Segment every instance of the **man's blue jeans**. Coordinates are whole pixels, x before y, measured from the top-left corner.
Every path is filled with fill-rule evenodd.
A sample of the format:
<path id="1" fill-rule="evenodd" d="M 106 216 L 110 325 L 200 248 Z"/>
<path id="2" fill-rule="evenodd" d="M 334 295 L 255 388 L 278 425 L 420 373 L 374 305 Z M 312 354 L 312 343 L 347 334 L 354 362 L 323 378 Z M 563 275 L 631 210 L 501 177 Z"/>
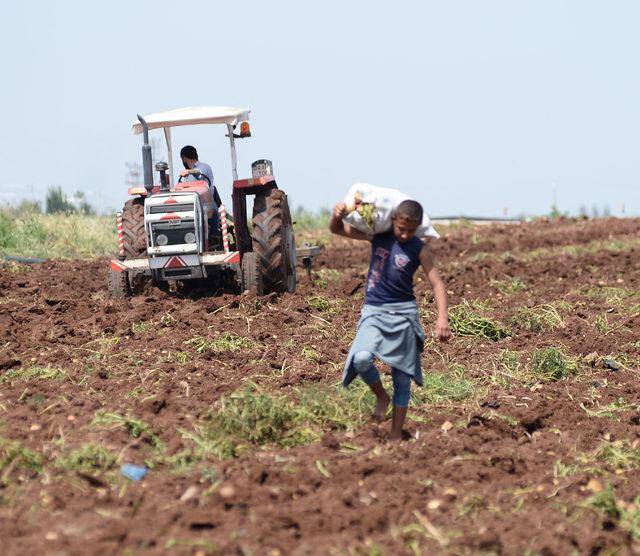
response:
<path id="1" fill-rule="evenodd" d="M 380 376 L 378 371 L 373 363 L 374 357 L 373 353 L 366 351 L 358 351 L 353 357 L 353 365 L 360 376 L 366 384 L 372 385 L 380 381 Z M 392 370 L 393 392 L 392 405 L 399 407 L 408 407 L 410 398 L 411 380 L 411 376 L 404 372 L 394 368 Z"/>

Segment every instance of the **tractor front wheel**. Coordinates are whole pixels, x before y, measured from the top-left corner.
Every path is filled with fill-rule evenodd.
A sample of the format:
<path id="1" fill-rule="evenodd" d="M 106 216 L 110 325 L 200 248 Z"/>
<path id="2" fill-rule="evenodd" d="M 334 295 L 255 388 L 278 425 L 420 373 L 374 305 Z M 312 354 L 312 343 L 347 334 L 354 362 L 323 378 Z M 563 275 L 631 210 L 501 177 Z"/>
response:
<path id="1" fill-rule="evenodd" d="M 252 238 L 253 252 L 257 253 L 261 263 L 263 280 L 265 292 L 294 292 L 296 287 L 296 248 L 292 221 L 286 195 L 283 190 L 273 189 L 264 193 L 257 194 L 254 202 L 253 217 L 253 231 Z"/>
<path id="2" fill-rule="evenodd" d="M 246 252 L 242 258 L 241 266 L 242 278 L 242 291 L 249 291 L 253 290 L 256 294 L 260 296 L 264 294 L 263 279 L 263 275 L 261 269 L 260 259 L 256 252 Z"/>
<path id="3" fill-rule="evenodd" d="M 126 271 L 116 272 L 109 268 L 107 282 L 108 289 L 111 296 L 116 299 L 123 299 L 129 296 L 131 292 L 129 286 L 127 273 Z"/>
<path id="4" fill-rule="evenodd" d="M 138 258 L 142 255 L 146 255 L 147 244 L 144 226 L 144 211 L 143 200 L 139 198 L 131 199 L 125 203 L 122 214 L 122 228 L 124 244 L 124 254 L 126 258 Z"/>

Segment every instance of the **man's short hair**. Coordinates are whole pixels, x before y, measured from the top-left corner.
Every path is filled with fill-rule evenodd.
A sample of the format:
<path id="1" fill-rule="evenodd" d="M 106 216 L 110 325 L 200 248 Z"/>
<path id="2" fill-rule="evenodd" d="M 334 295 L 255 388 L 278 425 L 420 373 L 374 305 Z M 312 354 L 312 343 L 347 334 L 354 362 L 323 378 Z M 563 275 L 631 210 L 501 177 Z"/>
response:
<path id="1" fill-rule="evenodd" d="M 423 209 L 420 203 L 416 201 L 410 200 L 405 200 L 398 205 L 395 211 L 395 216 L 405 218 L 413 222 L 422 223 L 423 217 Z"/>
<path id="2" fill-rule="evenodd" d="M 190 145 L 187 145 L 182 148 L 180 152 L 180 156 L 186 158 L 193 160 L 198 160 L 198 154 L 196 148 Z"/>

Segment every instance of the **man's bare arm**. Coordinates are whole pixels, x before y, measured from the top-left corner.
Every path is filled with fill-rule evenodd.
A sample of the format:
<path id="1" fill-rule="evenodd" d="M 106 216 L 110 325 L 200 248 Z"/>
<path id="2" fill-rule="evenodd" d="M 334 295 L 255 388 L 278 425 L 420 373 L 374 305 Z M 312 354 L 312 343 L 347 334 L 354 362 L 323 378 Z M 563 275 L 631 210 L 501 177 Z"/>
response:
<path id="1" fill-rule="evenodd" d="M 430 248 L 425 244 L 422 249 L 419 256 L 422 267 L 432 287 L 437 308 L 437 317 L 435 331 L 438 338 L 443 341 L 448 340 L 451 336 L 448 318 L 448 305 L 446 288 L 434 264 L 433 257 Z"/>
<path id="2" fill-rule="evenodd" d="M 354 228 L 348 224 L 345 224 L 342 219 L 347 215 L 346 203 L 337 203 L 334 208 L 330 222 L 329 228 L 332 233 L 353 239 L 371 241 L 371 236 Z"/>

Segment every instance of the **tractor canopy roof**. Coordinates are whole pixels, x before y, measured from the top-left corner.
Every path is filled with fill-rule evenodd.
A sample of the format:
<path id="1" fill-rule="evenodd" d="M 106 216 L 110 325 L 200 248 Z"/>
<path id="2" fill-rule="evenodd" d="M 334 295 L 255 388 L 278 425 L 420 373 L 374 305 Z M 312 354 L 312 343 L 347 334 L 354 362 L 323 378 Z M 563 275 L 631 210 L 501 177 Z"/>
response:
<path id="1" fill-rule="evenodd" d="M 251 110 L 231 107 L 218 107 L 206 106 L 204 107 L 192 107 L 180 108 L 169 111 L 147 115 L 144 118 L 148 125 L 149 129 L 166 128 L 189 125 L 206 124 L 226 124 L 234 126 L 242 121 L 247 121 Z M 132 130 L 134 134 L 140 134 L 143 130 L 141 123 L 137 121 L 132 124 Z"/>

